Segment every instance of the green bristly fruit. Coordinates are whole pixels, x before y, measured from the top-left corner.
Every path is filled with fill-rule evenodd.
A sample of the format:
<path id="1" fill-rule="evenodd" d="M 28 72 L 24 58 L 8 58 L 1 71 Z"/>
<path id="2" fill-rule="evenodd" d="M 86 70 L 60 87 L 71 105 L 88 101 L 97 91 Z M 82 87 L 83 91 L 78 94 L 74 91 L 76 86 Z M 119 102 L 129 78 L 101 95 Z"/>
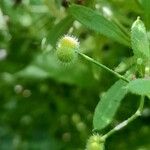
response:
<path id="1" fill-rule="evenodd" d="M 62 62 L 63 63 L 69 63 L 74 61 L 77 56 L 76 52 L 79 48 L 79 44 L 78 40 L 74 37 L 72 36 L 66 35 L 64 36 L 59 40 L 57 44 L 56 53 L 58 60 Z"/>

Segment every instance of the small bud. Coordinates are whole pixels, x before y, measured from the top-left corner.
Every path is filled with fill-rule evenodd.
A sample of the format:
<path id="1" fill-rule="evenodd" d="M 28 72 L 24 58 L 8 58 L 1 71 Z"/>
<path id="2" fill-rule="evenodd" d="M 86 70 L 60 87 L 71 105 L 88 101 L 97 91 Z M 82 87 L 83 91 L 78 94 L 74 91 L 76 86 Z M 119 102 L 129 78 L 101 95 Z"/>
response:
<path id="1" fill-rule="evenodd" d="M 93 135 L 88 139 L 86 147 L 86 150 L 104 150 L 104 141 L 103 141 L 101 136 L 97 134 L 98 135 Z"/>
<path id="2" fill-rule="evenodd" d="M 56 53 L 57 57 L 61 62 L 65 63 L 69 63 L 75 60 L 76 56 L 77 56 L 76 51 L 79 50 L 79 44 L 78 40 L 74 37 L 72 36 L 66 35 L 60 39 L 57 44 Z"/>

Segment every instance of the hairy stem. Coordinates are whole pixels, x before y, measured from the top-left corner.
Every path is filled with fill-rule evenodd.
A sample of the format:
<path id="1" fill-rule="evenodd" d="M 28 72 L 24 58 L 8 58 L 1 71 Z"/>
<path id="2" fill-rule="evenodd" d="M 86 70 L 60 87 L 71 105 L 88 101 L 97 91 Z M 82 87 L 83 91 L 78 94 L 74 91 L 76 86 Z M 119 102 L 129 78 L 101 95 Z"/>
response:
<path id="1" fill-rule="evenodd" d="M 111 69 L 97 61 L 90 57 L 78 51 L 76 51 L 77 53 L 85 59 L 89 61 L 90 62 L 91 62 L 96 65 L 104 69 L 113 74 L 120 79 L 124 80 L 124 81 L 128 82 L 130 81 L 123 76 Z"/>
<path id="2" fill-rule="evenodd" d="M 141 116 L 142 111 L 144 106 L 144 96 L 141 96 L 140 103 L 138 108 L 136 112 L 130 117 L 126 120 L 121 123 L 115 127 L 103 136 L 102 138 L 105 140 L 110 136 L 115 133 L 119 130 L 123 129 L 125 127 L 130 123 L 140 116 Z"/>

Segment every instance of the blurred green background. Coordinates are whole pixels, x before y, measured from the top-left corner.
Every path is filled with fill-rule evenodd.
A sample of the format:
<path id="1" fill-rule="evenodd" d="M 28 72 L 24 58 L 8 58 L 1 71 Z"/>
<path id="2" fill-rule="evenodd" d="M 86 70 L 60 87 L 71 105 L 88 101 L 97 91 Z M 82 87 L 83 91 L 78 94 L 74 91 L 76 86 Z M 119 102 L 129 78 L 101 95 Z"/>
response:
<path id="1" fill-rule="evenodd" d="M 87 138 L 92 134 L 92 120 L 94 109 L 98 102 L 101 95 L 117 80 L 112 75 L 98 68 L 84 60 L 79 58 L 77 62 L 68 66 L 62 65 L 57 59 L 54 52 L 56 43 L 59 38 L 68 32 L 78 37 L 80 41 L 82 50 L 87 54 L 111 68 L 115 69 L 119 63 L 133 55 L 132 50 L 90 30 L 83 26 L 78 22 L 69 17 L 68 8 L 68 4 L 73 3 L 93 8 L 99 13 L 110 19 L 107 15 L 111 15 L 122 24 L 130 31 L 130 27 L 133 21 L 139 16 L 143 19 L 148 30 L 150 29 L 150 13 L 147 13 L 150 8 L 143 4 L 143 0 L 97 0 L 93 1 L 89 0 L 8 0 L 0 0 L 0 150 L 84 150 Z M 150 150 L 150 101 L 146 101 L 145 108 L 142 117 L 136 120 L 127 127 L 109 138 L 106 143 L 106 150 Z M 106 132 L 114 126 L 134 113 L 137 107 L 139 97 L 128 94 L 126 98 L 123 100 L 122 104 L 111 125 L 102 132 Z M 146 0 L 149 4 L 150 1 Z"/>

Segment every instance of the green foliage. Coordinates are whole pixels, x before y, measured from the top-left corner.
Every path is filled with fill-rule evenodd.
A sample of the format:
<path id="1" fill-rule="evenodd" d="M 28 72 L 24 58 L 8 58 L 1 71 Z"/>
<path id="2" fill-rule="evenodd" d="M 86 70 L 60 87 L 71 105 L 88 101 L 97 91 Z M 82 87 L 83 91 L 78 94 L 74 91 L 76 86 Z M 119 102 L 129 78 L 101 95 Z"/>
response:
<path id="1" fill-rule="evenodd" d="M 128 84 L 125 81 L 119 80 L 104 94 L 96 107 L 94 115 L 93 123 L 95 131 L 96 130 L 100 130 L 104 128 L 111 123 L 117 110 L 121 103 L 121 101 L 127 93 L 127 91 L 125 87 Z"/>
<path id="2" fill-rule="evenodd" d="M 131 92 L 138 95 L 149 95 L 150 93 L 150 80 L 148 79 L 137 79 L 132 81 L 128 84 L 127 89 Z"/>
<path id="3" fill-rule="evenodd" d="M 31 64 L 22 70 L 16 73 L 15 76 L 17 78 L 27 78 L 33 80 L 45 79 L 52 78 L 58 82 L 62 83 L 66 83 L 72 85 L 77 85 L 82 87 L 86 87 L 93 86 L 95 83 L 96 82 L 92 80 L 92 75 L 88 68 L 85 64 L 80 64 L 79 62 L 70 66 L 66 66 L 58 61 L 56 57 L 56 55 L 55 57 L 52 51 L 50 54 L 44 55 L 38 54 L 35 58 Z M 90 82 L 87 81 L 92 81 Z M 35 73 L 36 71 L 36 75 Z M 69 75 L 68 73 L 69 71 Z M 54 62 L 56 63 L 53 63 Z"/>
<path id="4" fill-rule="evenodd" d="M 148 28 L 150 29 L 150 21 L 149 23 L 150 15 L 150 10 L 149 12 L 150 5 L 149 0 L 138 0 L 141 6 L 142 6 L 144 18 L 145 20 L 145 22 Z"/>
<path id="5" fill-rule="evenodd" d="M 139 19 L 141 18 L 137 18 L 137 19 L 133 24 L 131 30 L 131 38 L 133 51 L 136 58 L 142 58 L 147 60 L 148 59 L 149 61 L 150 57 L 150 54 L 149 43 L 145 27 L 144 23 Z"/>
<path id="6" fill-rule="evenodd" d="M 86 141 L 92 133 L 92 123 L 94 110 L 101 94 L 106 93 L 101 99 L 99 105 L 105 103 L 105 110 L 100 106 L 103 109 L 97 109 L 101 112 L 100 118 L 106 117 L 110 119 L 108 125 L 104 119 L 104 123 L 97 124 L 98 128 L 102 124 L 101 137 L 112 127 L 126 119 L 136 111 L 140 95 L 149 93 L 149 72 L 150 64 L 148 54 L 148 46 L 146 33 L 149 41 L 150 33 L 149 0 L 135 0 L 130 1 L 124 0 L 119 1 L 117 0 L 66 0 L 0 0 L 0 150 L 80 150 L 85 149 Z M 105 142 L 105 150 L 125 150 L 150 149 L 149 139 L 150 135 L 149 122 L 149 111 L 150 101 L 145 101 L 145 107 L 141 117 L 137 120 L 107 140 Z M 78 56 L 78 62 L 67 65 L 60 63 L 57 59 L 56 53 L 57 41 L 66 34 L 73 35 L 79 39 L 81 47 L 81 52 L 93 60 L 95 60 L 95 64 L 103 64 L 104 69 L 99 68 L 90 62 L 85 61 L 82 57 Z M 144 26 L 144 33 L 140 38 L 142 46 L 139 52 L 139 47 L 132 48 L 130 44 L 131 26 L 139 15 L 146 28 Z M 125 85 L 126 88 L 113 90 L 115 94 L 107 95 L 110 90 L 121 82 Z M 120 80 L 116 82 L 117 77 L 123 77 L 128 79 L 133 91 L 130 90 L 128 84 Z M 117 95 L 125 90 L 129 91 L 123 101 L 119 97 L 123 98 L 123 94 Z M 111 74 L 116 67 L 116 71 L 122 74 L 115 77 Z M 112 72 L 107 72 L 104 70 L 109 67 Z M 137 53 L 132 54 L 132 49 L 140 54 L 136 56 Z M 131 86 L 135 81 L 137 86 Z M 107 109 L 107 103 L 111 110 Z M 103 98 L 107 101 L 106 105 Z M 109 101 L 106 99 L 109 95 Z M 97 145 L 94 143 L 92 147 Z M 102 148 L 104 143 L 101 143 Z"/>
<path id="7" fill-rule="evenodd" d="M 67 17 L 63 19 L 51 29 L 48 36 L 48 40 L 52 46 L 55 46 L 59 38 L 61 38 L 61 36 L 67 32 L 71 25 L 73 21 L 73 19 L 69 16 L 67 16 Z"/>
<path id="8" fill-rule="evenodd" d="M 104 17 L 98 13 L 89 8 L 81 6 L 76 5 L 72 5 L 69 9 L 70 9 L 70 14 L 75 17 L 76 21 L 77 20 L 87 27 L 91 29 L 108 37 L 123 44 L 128 45 L 129 45 L 129 37 L 126 36 L 117 25 L 112 22 L 108 20 Z"/>

